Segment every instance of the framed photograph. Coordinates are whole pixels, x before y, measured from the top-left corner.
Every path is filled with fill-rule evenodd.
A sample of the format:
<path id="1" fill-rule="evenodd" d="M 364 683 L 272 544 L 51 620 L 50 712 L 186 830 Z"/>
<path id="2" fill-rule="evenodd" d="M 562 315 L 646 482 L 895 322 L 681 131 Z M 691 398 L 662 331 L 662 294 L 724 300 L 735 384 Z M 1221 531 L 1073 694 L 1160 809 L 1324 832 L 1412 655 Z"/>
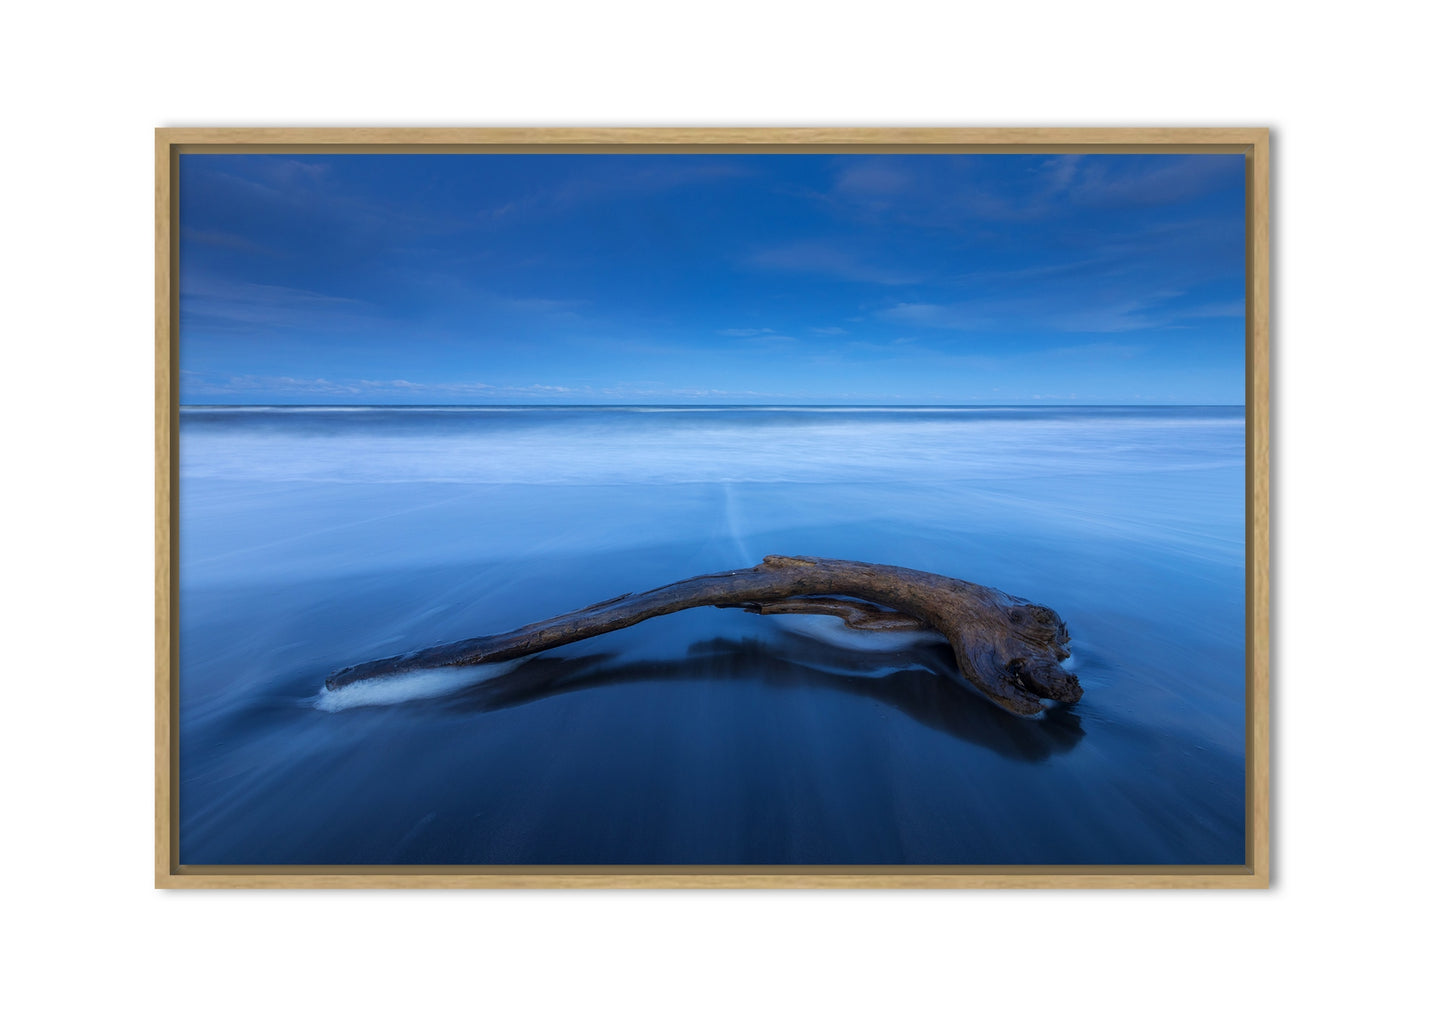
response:
<path id="1" fill-rule="evenodd" d="M 164 129 L 157 130 L 156 883 L 159 887 L 1260 887 L 1268 886 L 1268 132 L 1263 129 Z"/>

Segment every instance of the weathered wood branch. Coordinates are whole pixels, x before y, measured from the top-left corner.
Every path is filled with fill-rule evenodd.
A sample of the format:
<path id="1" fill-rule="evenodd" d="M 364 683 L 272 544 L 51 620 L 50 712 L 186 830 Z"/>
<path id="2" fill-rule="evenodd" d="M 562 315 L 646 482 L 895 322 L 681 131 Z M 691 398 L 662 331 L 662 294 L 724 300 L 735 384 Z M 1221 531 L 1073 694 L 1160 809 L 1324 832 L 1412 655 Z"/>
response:
<path id="1" fill-rule="evenodd" d="M 980 585 L 912 569 L 850 561 L 771 555 L 752 568 L 691 578 L 638 594 L 628 594 L 505 633 L 473 638 L 344 668 L 327 677 L 326 688 L 335 689 L 363 680 L 407 671 L 507 661 L 629 626 L 660 615 L 703 606 L 741 608 L 757 613 L 822 613 L 841 617 L 851 628 L 884 629 L 924 626 L 942 634 L 952 647 L 963 677 L 984 696 L 1015 715 L 1034 716 L 1043 710 L 1042 698 L 1074 703 L 1083 695 L 1076 677 L 1059 666 L 1070 655 L 1068 630 L 1055 611 Z"/>
<path id="2" fill-rule="evenodd" d="M 863 631 L 901 632 L 927 630 L 928 626 L 908 615 L 865 601 L 832 597 L 817 597 L 799 596 L 777 600 L 764 600 L 742 603 L 713 605 L 725 609 L 734 608 L 760 615 L 793 614 L 828 615 L 839 617 L 848 628 Z"/>

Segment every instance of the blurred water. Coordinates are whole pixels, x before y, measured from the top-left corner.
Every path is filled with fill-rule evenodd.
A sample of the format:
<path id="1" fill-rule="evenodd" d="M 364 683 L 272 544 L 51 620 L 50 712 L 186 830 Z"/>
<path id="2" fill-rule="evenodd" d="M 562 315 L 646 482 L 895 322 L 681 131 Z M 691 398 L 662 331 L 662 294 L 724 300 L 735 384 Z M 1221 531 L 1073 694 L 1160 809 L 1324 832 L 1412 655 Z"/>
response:
<path id="1" fill-rule="evenodd" d="M 1244 419 L 1240 408 L 877 409 L 523 408 L 288 408 L 183 408 L 180 447 L 180 839 L 184 864 L 719 864 L 1240 863 L 1244 854 Z M 958 685 L 947 646 L 864 637 L 831 620 L 694 609 L 498 668 L 445 672 L 320 698 L 321 679 L 339 665 L 520 625 L 625 592 L 756 562 L 769 552 L 895 563 L 977 581 L 1055 608 L 1069 621 L 1084 700 L 1037 723 L 1012 719 Z"/>

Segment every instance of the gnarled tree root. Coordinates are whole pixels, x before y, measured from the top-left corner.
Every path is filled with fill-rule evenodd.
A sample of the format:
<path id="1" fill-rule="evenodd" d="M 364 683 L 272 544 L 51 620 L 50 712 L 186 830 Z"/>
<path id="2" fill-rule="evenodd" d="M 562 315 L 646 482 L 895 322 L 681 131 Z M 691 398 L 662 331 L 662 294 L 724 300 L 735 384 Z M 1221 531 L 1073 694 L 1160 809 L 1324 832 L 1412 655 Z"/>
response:
<path id="1" fill-rule="evenodd" d="M 507 661 L 625 627 L 659 615 L 702 606 L 738 608 L 761 614 L 790 613 L 828 614 L 840 617 L 849 627 L 871 630 L 929 628 L 943 635 L 951 645 L 964 679 L 991 701 L 1019 717 L 1042 713 L 1044 698 L 1073 704 L 1083 695 L 1076 676 L 1059 666 L 1069 655 L 1069 634 L 1056 612 L 977 584 L 905 568 L 851 561 L 771 555 L 752 568 L 691 578 L 638 594 L 628 594 L 502 634 L 473 638 L 344 668 L 325 679 L 327 689 L 406 671 Z"/>

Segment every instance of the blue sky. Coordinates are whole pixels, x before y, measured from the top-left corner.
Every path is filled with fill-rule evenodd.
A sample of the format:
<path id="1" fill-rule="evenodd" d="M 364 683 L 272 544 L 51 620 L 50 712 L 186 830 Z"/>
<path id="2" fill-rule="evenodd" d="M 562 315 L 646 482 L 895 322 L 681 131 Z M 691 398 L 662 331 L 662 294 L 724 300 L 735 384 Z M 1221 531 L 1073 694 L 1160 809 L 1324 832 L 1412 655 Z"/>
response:
<path id="1" fill-rule="evenodd" d="M 1242 403 L 1244 399 L 1244 157 L 1224 155 L 220 155 L 180 157 L 181 401 L 188 404 L 674 404 L 981 404 Z"/>

